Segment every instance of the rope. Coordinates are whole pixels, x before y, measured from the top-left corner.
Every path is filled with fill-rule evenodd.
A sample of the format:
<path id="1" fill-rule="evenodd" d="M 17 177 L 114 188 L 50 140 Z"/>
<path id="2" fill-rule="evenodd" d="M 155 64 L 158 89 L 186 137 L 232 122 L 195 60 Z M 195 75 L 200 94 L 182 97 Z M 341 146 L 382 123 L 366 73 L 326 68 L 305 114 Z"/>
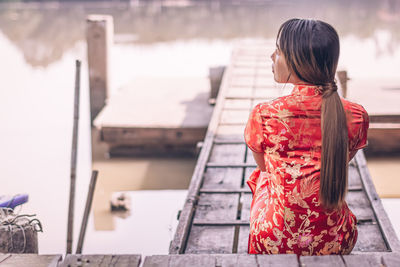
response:
<path id="1" fill-rule="evenodd" d="M 30 226 L 35 232 L 43 232 L 42 223 L 36 218 L 31 218 L 37 215 L 24 214 L 18 215 L 14 214 L 12 209 L 8 208 L 0 208 L 0 226 L 7 226 L 10 236 L 9 241 L 10 239 L 9 251 L 13 253 L 14 247 L 14 242 L 13 238 L 14 234 L 20 230 L 23 236 L 23 247 L 19 253 L 25 252 L 26 247 L 27 243 L 26 232 L 26 226 Z M 16 232 L 13 228 L 17 228 Z"/>

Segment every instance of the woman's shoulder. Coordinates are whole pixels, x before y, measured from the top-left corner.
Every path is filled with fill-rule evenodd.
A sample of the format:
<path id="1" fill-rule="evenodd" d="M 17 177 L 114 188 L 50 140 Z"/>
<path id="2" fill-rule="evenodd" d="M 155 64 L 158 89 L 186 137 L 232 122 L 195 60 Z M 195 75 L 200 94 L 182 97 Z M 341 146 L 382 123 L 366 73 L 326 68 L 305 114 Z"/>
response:
<path id="1" fill-rule="evenodd" d="M 356 124 L 365 126 L 368 128 L 369 121 L 369 117 L 367 112 L 363 106 L 357 103 L 350 101 L 346 99 L 342 99 L 343 107 L 345 111 L 347 118 L 349 124 Z"/>
<path id="2" fill-rule="evenodd" d="M 368 114 L 364 107 L 361 105 L 357 103 L 350 101 L 346 99 L 342 98 L 343 108 L 344 106 L 345 111 L 350 111 L 356 115 L 368 115 Z"/>

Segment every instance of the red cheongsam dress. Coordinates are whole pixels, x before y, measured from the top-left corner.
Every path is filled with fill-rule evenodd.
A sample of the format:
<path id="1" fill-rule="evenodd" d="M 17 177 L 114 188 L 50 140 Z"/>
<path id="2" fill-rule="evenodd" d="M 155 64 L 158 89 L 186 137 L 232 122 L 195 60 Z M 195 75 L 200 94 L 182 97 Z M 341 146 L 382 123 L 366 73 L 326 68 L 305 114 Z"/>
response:
<path id="1" fill-rule="evenodd" d="M 322 208 L 319 199 L 320 170 L 321 158 L 321 111 L 322 95 L 319 87 L 310 85 L 295 85 L 291 94 L 269 102 L 258 104 L 251 113 L 245 131 L 245 140 L 249 148 L 254 152 L 263 153 L 266 167 L 266 171 L 262 172 L 257 168 L 251 175 L 247 182 L 253 194 L 250 216 L 249 254 L 267 254 L 288 253 L 303 255 L 349 254 L 357 241 L 356 218 L 345 203 L 340 210 L 328 212 Z M 366 145 L 369 120 L 368 115 L 362 106 L 342 99 L 347 118 L 349 146 L 350 155 Z"/>

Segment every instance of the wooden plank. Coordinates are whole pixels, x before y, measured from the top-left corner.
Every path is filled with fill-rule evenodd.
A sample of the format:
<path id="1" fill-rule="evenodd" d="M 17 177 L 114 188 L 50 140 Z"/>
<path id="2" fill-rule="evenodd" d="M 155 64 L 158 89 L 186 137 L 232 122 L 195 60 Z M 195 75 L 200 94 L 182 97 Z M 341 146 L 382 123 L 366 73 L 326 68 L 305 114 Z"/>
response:
<path id="1" fill-rule="evenodd" d="M 241 226 L 239 225 L 249 226 L 249 220 L 243 219 L 245 220 L 219 220 L 217 221 L 213 220 L 195 219 L 193 221 L 193 225 L 202 226 Z"/>
<path id="2" fill-rule="evenodd" d="M 206 132 L 206 127 L 180 128 L 173 128 L 175 127 L 167 128 L 163 127 L 159 128 L 154 128 L 122 127 L 103 127 L 101 130 L 101 141 L 107 142 L 111 145 L 140 145 L 147 144 L 145 145 L 158 144 L 195 144 L 198 142 L 203 140 Z"/>
<path id="3" fill-rule="evenodd" d="M 254 76 L 250 76 L 242 77 L 244 76 L 239 77 L 233 76 L 232 77 L 230 81 L 230 86 L 235 87 L 244 87 L 253 86 L 255 81 L 255 77 Z"/>
<path id="4" fill-rule="evenodd" d="M 353 190 L 351 191 L 357 190 L 361 190 L 363 189 L 362 186 L 361 178 L 356 166 L 349 164 L 348 181 L 348 190 Z"/>
<path id="5" fill-rule="evenodd" d="M 243 175 L 243 168 L 207 168 L 204 176 L 204 180 L 202 185 L 202 189 L 217 189 L 215 190 L 224 189 L 237 189 L 241 188 L 241 184 Z"/>
<path id="6" fill-rule="evenodd" d="M 352 252 L 383 252 L 388 251 L 384 240 L 381 232 L 377 224 L 357 224 L 358 234 L 358 239 L 356 244 Z"/>
<path id="7" fill-rule="evenodd" d="M 253 167 L 249 167 L 245 168 L 245 179 L 244 183 L 245 181 L 245 186 L 247 186 L 246 182 L 249 177 L 250 177 L 252 173 L 256 168 L 255 166 Z"/>
<path id="8" fill-rule="evenodd" d="M 192 226 L 189 236 L 185 253 L 200 254 L 208 253 L 212 254 L 219 253 L 232 253 L 233 244 L 234 236 L 234 226 Z"/>
<path id="9" fill-rule="evenodd" d="M 275 255 L 257 255 L 257 259 L 258 265 L 256 266 L 265 267 L 298 267 L 299 265 L 297 255 L 293 254 L 279 254 Z"/>
<path id="10" fill-rule="evenodd" d="M 10 257 L 5 258 L 4 261 L 0 261 L 2 267 L 4 266 L 7 267 L 14 267 L 19 266 L 24 267 L 22 266 L 36 267 L 49 266 L 55 259 L 57 262 L 61 261 L 62 256 L 60 255 L 48 255 L 28 254 L 4 254 L 6 255 L 10 255 Z"/>
<path id="11" fill-rule="evenodd" d="M 385 267 L 396 267 L 400 266 L 400 253 L 389 253 L 391 254 L 386 254 L 382 256 L 382 263 L 383 263 Z"/>
<path id="12" fill-rule="evenodd" d="M 380 257 L 377 255 L 343 255 L 342 257 L 346 267 L 361 267 L 359 266 L 366 267 L 373 267 L 380 266 Z"/>
<path id="13" fill-rule="evenodd" d="M 245 68 L 235 67 L 237 68 L 233 68 L 232 72 L 234 76 L 255 76 L 256 74 L 257 69 L 255 68 Z"/>
<path id="14" fill-rule="evenodd" d="M 183 267 L 191 266 L 195 267 L 214 266 L 215 266 L 215 258 L 211 256 L 197 255 L 175 255 L 170 257 L 170 266 Z"/>
<path id="15" fill-rule="evenodd" d="M 150 256 L 146 256 L 145 261 L 144 259 L 143 267 L 163 267 L 170 266 L 170 259 L 174 256 L 166 255 L 154 255 Z"/>
<path id="16" fill-rule="evenodd" d="M 219 144 L 221 145 L 214 145 L 212 150 L 211 153 L 209 161 L 211 163 L 243 163 L 245 154 L 244 156 L 246 146 L 241 144 L 235 145 L 223 144 Z"/>
<path id="17" fill-rule="evenodd" d="M 246 148 L 246 163 L 252 164 L 256 165 L 256 163 L 253 156 L 252 150 L 251 150 L 248 148 Z"/>
<path id="18" fill-rule="evenodd" d="M 400 243 L 395 232 L 391 223 L 384 209 L 381 201 L 376 191 L 371 178 L 368 170 L 366 160 L 363 151 L 358 151 L 355 156 L 355 160 L 357 164 L 360 174 L 361 180 L 363 184 L 363 187 L 367 195 L 377 219 L 379 227 L 381 231 L 380 235 L 384 240 L 387 245 L 387 249 L 388 249 L 394 252 L 400 252 Z M 382 245 L 377 245 L 380 247 Z"/>
<path id="19" fill-rule="evenodd" d="M 219 189 L 213 188 L 207 189 L 200 189 L 199 193 L 222 193 L 226 194 L 237 193 L 251 193 L 250 189 L 247 187 L 243 188 L 235 189 Z"/>
<path id="20" fill-rule="evenodd" d="M 141 255 L 86 255 L 76 254 L 72 255 L 70 254 L 65 257 L 65 259 L 62 263 L 62 266 L 66 267 L 69 266 L 99 266 L 103 267 L 110 266 L 132 266 L 132 267 L 140 265 Z"/>
<path id="21" fill-rule="evenodd" d="M 263 98 L 269 97 L 272 98 L 277 98 L 283 95 L 281 89 L 269 88 L 259 86 L 261 87 L 257 89 L 254 92 L 254 97 Z"/>
<path id="22" fill-rule="evenodd" d="M 364 191 L 349 191 L 346 196 L 346 201 L 350 209 L 354 214 L 359 221 L 366 221 L 375 222 L 376 220 L 373 212 L 372 207 Z"/>
<path id="23" fill-rule="evenodd" d="M 249 225 L 247 226 L 240 226 L 239 228 L 238 245 L 237 249 L 237 253 L 248 253 L 248 241 L 250 228 Z"/>
<path id="24" fill-rule="evenodd" d="M 12 256 L 11 254 L 0 254 L 0 264 Z"/>
<path id="25" fill-rule="evenodd" d="M 300 265 L 303 267 L 345 267 L 345 266 L 340 256 L 334 255 L 327 255 L 325 256 L 304 256 L 300 257 Z"/>
<path id="26" fill-rule="evenodd" d="M 209 162 L 211 163 L 207 163 L 207 167 L 218 167 L 233 168 L 248 167 L 255 168 L 256 166 L 255 164 L 249 163 L 217 163 Z"/>
<path id="27" fill-rule="evenodd" d="M 251 87 L 231 87 L 227 93 L 226 92 L 226 97 L 229 98 L 240 98 L 249 99 L 252 94 L 253 90 L 253 88 Z"/>
<path id="28" fill-rule="evenodd" d="M 223 110 L 221 115 L 220 122 L 221 125 L 228 124 L 230 125 L 233 124 L 245 125 L 249 117 L 249 111 L 247 110 Z"/>
<path id="29" fill-rule="evenodd" d="M 237 255 L 237 261 L 236 266 L 241 267 L 253 266 L 257 266 L 257 260 L 256 255 L 246 255 L 241 254 Z"/>
<path id="30" fill-rule="evenodd" d="M 219 125 L 216 132 L 215 137 L 215 141 L 221 141 L 219 140 L 230 141 L 239 141 L 244 143 L 244 136 L 243 138 L 245 126 L 243 125 Z"/>
<path id="31" fill-rule="evenodd" d="M 250 216 L 250 208 L 252 200 L 252 194 L 250 193 L 246 193 L 248 194 L 242 194 L 241 199 L 242 206 L 241 207 L 241 214 L 240 219 L 245 220 L 249 220 Z"/>
<path id="32" fill-rule="evenodd" d="M 197 205 L 195 214 L 194 219 L 202 220 L 206 220 L 211 222 L 223 220 L 236 220 L 239 200 L 239 194 L 205 194 L 203 193 L 199 195 L 199 200 Z"/>
<path id="33" fill-rule="evenodd" d="M 237 109 L 246 110 L 248 111 L 251 107 L 251 100 L 249 99 L 226 99 L 224 102 L 224 108 L 225 110 L 229 109 L 233 109 L 235 110 Z"/>

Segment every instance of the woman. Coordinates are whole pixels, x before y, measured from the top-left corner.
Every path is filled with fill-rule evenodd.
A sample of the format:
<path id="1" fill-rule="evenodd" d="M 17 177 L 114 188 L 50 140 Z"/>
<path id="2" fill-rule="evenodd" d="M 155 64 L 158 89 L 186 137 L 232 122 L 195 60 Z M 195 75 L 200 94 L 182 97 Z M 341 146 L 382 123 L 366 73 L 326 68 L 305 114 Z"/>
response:
<path id="1" fill-rule="evenodd" d="M 272 69 L 275 81 L 279 83 L 293 83 L 294 88 L 291 94 L 266 103 L 258 104 L 251 113 L 245 131 L 245 139 L 248 146 L 252 151 L 258 167 L 252 174 L 247 182 L 253 193 L 250 220 L 249 253 L 253 254 L 260 253 L 292 253 L 303 255 L 349 254 L 355 245 L 357 238 L 356 218 L 349 209 L 345 201 L 347 186 L 348 163 L 358 150 L 366 146 L 369 121 L 368 116 L 362 106 L 340 98 L 335 83 L 335 75 L 339 54 L 339 40 L 337 32 L 329 24 L 316 20 L 292 19 L 281 25 L 277 38 L 277 48 L 271 57 L 273 62 Z"/>

